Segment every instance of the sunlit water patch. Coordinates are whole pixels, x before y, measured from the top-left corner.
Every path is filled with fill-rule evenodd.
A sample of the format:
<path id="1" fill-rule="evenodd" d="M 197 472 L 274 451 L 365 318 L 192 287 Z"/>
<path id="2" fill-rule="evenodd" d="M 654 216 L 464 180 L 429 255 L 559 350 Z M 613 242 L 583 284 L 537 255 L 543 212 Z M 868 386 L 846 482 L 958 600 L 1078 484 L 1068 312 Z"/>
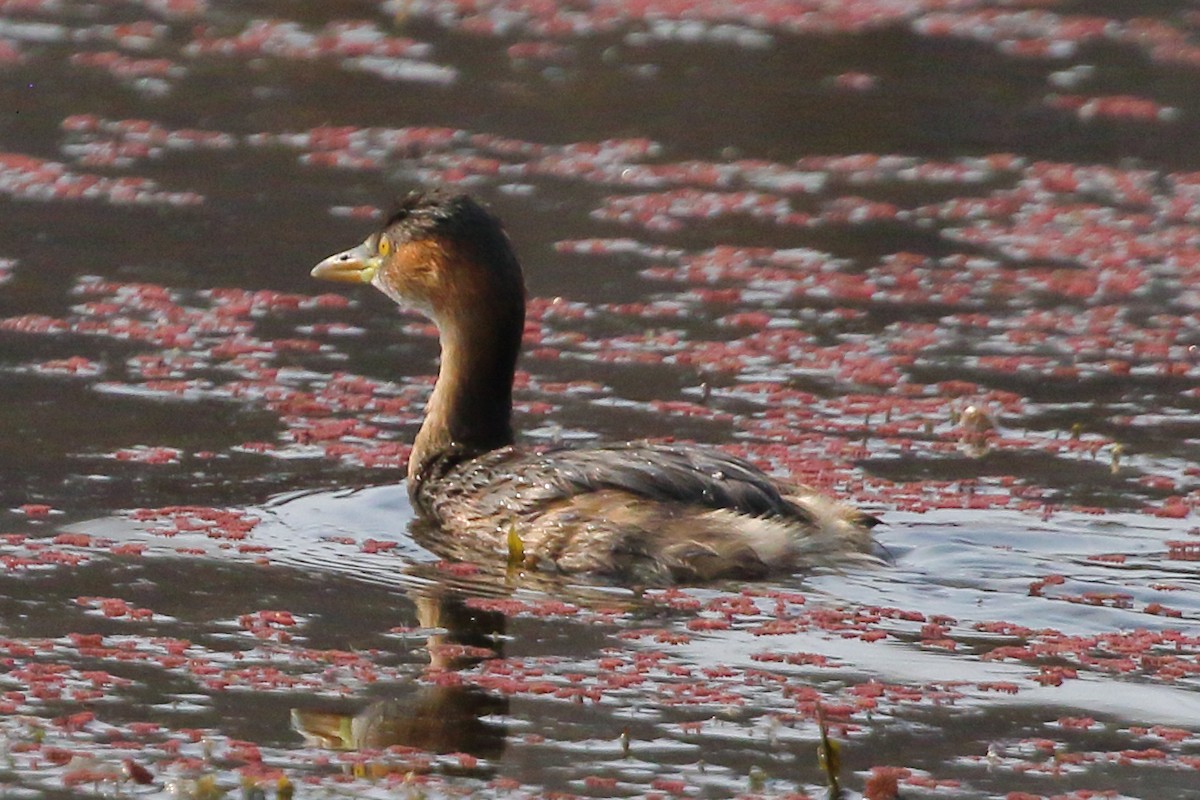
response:
<path id="1" fill-rule="evenodd" d="M 821 790 L 822 778 L 814 756 L 818 706 L 857 771 L 883 766 L 874 753 L 914 747 L 935 724 L 960 729 L 957 760 L 909 757 L 899 780 L 985 793 L 1061 775 L 1153 764 L 1181 788 L 1198 762 L 1192 754 L 1200 641 L 1195 598 L 1196 561 L 1173 544 L 1187 529 L 1175 520 L 1062 514 L 1035 526 L 1022 514 L 896 513 L 882 537 L 895 563 L 865 572 L 824 573 L 753 585 L 636 592 L 508 571 L 456 570 L 411 538 L 404 488 L 390 485 L 351 491 L 286 495 L 258 508 L 147 508 L 73 527 L 51 539 L 9 538 L 6 558 L 57 551 L 78 569 L 36 606 L 68 603 L 84 633 L 8 633 L 10 709 L 21 721 L 7 735 L 50 762 L 16 759 L 17 775 L 33 783 L 128 780 L 128 756 L 166 781 L 224 781 L 227 767 L 264 786 L 283 772 L 315 779 L 337 763 L 352 764 L 355 792 L 380 791 L 414 770 L 435 786 L 465 778 L 478 791 L 502 774 L 513 784 L 692 792 Z M 130 732 L 107 727 L 92 716 L 37 723 L 40 707 L 91 696 L 101 709 L 134 686 L 124 674 L 135 662 L 138 703 L 169 719 L 195 718 L 194 746 L 180 748 L 170 726 L 136 726 L 138 747 L 115 743 Z M 201 597 L 257 573 L 272 604 L 250 608 L 238 594 L 198 605 L 154 604 L 155 583 L 185 573 L 211 577 Z M 272 734 L 227 703 L 255 692 L 254 714 L 278 720 Z M 114 578 L 109 596 L 81 595 L 92 571 Z M 300 748 L 282 724 L 285 719 L 310 745 Z M 66 669 L 38 670 L 54 652 Z M 69 757 L 52 747 L 87 751 Z M 206 727 L 217 721 L 229 740 Z"/>

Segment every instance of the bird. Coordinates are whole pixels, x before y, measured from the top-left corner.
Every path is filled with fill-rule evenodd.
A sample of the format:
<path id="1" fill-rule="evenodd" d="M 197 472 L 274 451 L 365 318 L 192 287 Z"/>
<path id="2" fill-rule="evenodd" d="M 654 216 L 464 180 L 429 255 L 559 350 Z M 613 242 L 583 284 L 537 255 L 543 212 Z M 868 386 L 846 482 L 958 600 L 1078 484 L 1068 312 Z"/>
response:
<path id="1" fill-rule="evenodd" d="M 408 461 L 407 489 L 414 508 L 449 557 L 470 561 L 511 558 L 516 548 L 523 566 L 562 573 L 584 573 L 636 585 L 698 584 L 724 579 L 750 579 L 874 559 L 873 516 L 803 486 L 778 482 L 749 461 L 708 445 L 634 441 L 579 448 L 523 446 L 515 442 L 512 422 L 513 382 L 524 330 L 526 294 L 523 272 L 512 243 L 498 217 L 470 195 L 447 188 L 410 192 L 362 243 L 324 259 L 310 271 L 315 279 L 373 286 L 402 307 L 422 313 L 436 325 L 440 347 L 439 371 Z"/>

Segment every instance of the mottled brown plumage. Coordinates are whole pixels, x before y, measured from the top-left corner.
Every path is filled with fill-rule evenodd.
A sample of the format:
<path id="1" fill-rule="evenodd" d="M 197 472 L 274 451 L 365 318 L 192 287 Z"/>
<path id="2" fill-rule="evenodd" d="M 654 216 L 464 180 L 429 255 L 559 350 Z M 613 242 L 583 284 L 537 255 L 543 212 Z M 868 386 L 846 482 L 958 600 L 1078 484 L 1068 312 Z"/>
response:
<path id="1" fill-rule="evenodd" d="M 416 507 L 440 532 L 439 546 L 449 555 L 469 561 L 505 557 L 510 530 L 521 537 L 527 562 L 564 571 L 608 574 L 641 583 L 710 580 L 723 577 L 759 577 L 774 572 L 861 558 L 871 551 L 871 517 L 800 487 L 782 486 L 748 462 L 708 447 L 640 442 L 585 449 L 530 450 L 514 447 L 510 420 L 512 381 L 523 328 L 525 295 L 521 268 L 497 219 L 464 194 L 410 194 L 380 230 L 357 247 L 326 259 L 313 270 L 314 277 L 372 284 L 400 304 L 423 311 L 437 324 L 442 350 L 440 372 L 409 462 L 409 490 Z"/>

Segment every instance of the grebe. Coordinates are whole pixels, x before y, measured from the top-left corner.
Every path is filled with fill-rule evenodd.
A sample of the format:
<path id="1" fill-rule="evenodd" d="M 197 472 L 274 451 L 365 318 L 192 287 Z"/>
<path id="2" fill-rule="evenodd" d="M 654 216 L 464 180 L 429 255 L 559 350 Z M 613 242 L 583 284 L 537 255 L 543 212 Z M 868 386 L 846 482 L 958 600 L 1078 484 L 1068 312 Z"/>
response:
<path id="1" fill-rule="evenodd" d="M 439 191 L 409 194 L 379 230 L 357 246 L 321 261 L 310 274 L 324 280 L 371 284 L 400 305 L 421 311 L 438 326 L 441 350 L 440 370 L 408 463 L 408 489 L 416 509 L 439 530 L 440 544 L 457 557 L 471 559 L 509 552 L 512 531 L 519 535 L 527 561 L 566 572 L 590 572 L 638 583 L 702 582 L 725 577 L 747 578 L 870 556 L 872 517 L 803 487 L 780 485 L 746 460 L 700 446 L 638 442 L 581 449 L 524 449 L 514 445 L 511 419 L 513 378 L 524 326 L 525 292 L 522 270 L 499 220 L 467 195 Z"/>

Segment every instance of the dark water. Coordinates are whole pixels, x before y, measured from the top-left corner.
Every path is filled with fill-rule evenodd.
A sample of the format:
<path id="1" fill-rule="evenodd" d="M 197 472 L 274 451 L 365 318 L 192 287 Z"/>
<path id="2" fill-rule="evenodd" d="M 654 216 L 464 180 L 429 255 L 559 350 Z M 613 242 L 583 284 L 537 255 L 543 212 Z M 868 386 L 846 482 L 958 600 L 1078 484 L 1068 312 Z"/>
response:
<path id="1" fill-rule="evenodd" d="M 818 708 L 841 747 L 840 780 L 850 796 L 961 797 L 1195 797 L 1200 760 L 1198 529 L 1200 346 L 1200 16 L 1184 3 L 853 3 L 603 4 L 0 0 L 0 796 L 76 794 L 298 796 L 824 796 L 829 778 L 817 762 Z M 444 182 L 475 191 L 503 216 L 525 266 L 532 301 L 515 420 L 529 442 L 670 437 L 715 443 L 876 512 L 893 567 L 649 593 L 505 571 L 503 564 L 449 565 L 413 539 L 401 471 L 435 370 L 436 344 L 427 325 L 369 290 L 332 293 L 307 277 L 315 261 L 360 240 L 396 195 Z"/>

